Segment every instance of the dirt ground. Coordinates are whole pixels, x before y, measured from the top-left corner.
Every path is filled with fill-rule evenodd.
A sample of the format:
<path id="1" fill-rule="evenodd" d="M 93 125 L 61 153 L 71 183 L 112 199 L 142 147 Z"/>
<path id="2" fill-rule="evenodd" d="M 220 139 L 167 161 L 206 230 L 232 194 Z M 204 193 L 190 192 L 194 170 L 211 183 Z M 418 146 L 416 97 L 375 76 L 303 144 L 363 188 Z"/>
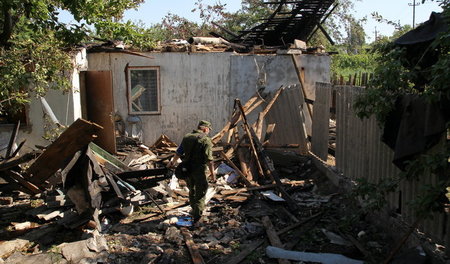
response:
<path id="1" fill-rule="evenodd" d="M 265 216 L 269 216 L 273 231 L 277 232 L 284 249 L 303 252 L 332 253 L 343 255 L 349 258 L 362 260 L 368 263 L 380 263 L 389 253 L 392 242 L 388 236 L 369 223 L 352 195 L 343 193 L 329 182 L 327 178 L 318 171 L 307 157 L 300 157 L 297 171 L 278 168 L 287 187 L 286 190 L 296 202 L 299 208 L 292 210 L 285 201 L 273 201 L 261 195 L 259 191 L 244 191 L 233 196 L 219 195 L 225 189 L 223 185 L 211 183 L 210 187 L 215 187 L 216 193 L 207 205 L 203 223 L 195 227 L 180 227 L 175 223 L 178 217 L 185 216 L 189 211 L 189 206 L 166 211 L 166 215 L 161 214 L 159 210 L 153 203 L 137 206 L 132 214 L 126 217 L 119 213 L 110 213 L 99 216 L 103 231 L 99 234 L 106 239 L 106 254 L 99 254 L 88 263 L 192 263 L 192 258 L 183 235 L 183 230 L 187 230 L 192 236 L 195 248 L 199 251 L 205 263 L 231 263 L 232 258 L 243 252 L 250 250 L 240 263 L 278 263 L 277 259 L 269 258 L 266 253 L 266 249 L 271 243 L 267 238 L 267 229 L 262 220 Z M 59 263 L 65 263 L 59 245 L 79 241 L 88 237 L 92 230 L 87 226 L 73 230 L 58 226 L 52 235 L 36 238 L 11 254 L 3 255 L 1 263 L 19 263 L 21 257 L 39 254 L 52 254 L 58 256 Z M 31 199 L 25 195 L 16 193 L 13 205 L 4 205 L 0 207 L 1 221 L 0 248 L 8 241 L 12 241 L 27 235 L 33 228 L 22 231 L 14 229 L 14 222 L 30 221 L 34 226 L 55 225 L 55 222 L 42 221 L 25 213 L 42 204 L 42 199 Z M 292 262 L 290 263 L 313 263 L 313 262 Z M 231 186 L 238 189 L 243 186 Z"/>

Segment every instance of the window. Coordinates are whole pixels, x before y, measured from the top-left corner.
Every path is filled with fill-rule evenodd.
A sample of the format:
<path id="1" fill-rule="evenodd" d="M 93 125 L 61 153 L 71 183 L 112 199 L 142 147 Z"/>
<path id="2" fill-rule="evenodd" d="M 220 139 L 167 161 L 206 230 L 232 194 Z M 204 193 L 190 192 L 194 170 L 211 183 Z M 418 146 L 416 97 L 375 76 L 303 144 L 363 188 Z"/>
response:
<path id="1" fill-rule="evenodd" d="M 159 67 L 128 67 L 128 84 L 129 106 L 129 110 L 130 114 L 160 114 L 160 96 Z"/>

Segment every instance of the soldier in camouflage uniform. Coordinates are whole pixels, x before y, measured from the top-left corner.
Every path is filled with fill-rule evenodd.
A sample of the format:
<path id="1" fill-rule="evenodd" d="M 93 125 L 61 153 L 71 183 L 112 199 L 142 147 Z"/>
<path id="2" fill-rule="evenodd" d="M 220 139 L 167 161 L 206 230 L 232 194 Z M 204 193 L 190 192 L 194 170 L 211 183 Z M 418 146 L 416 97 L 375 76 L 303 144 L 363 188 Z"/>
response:
<path id="1" fill-rule="evenodd" d="M 189 191 L 189 201 L 192 208 L 192 215 L 195 222 L 199 221 L 205 207 L 205 196 L 207 191 L 208 185 L 206 170 L 208 168 L 213 180 L 215 180 L 215 176 L 213 164 L 212 147 L 211 139 L 207 136 L 211 129 L 211 123 L 207 121 L 203 120 L 199 122 L 197 129 L 185 135 L 178 149 L 175 157 L 168 166 L 171 167 L 176 160 L 181 157 L 183 161 L 188 162 L 189 168 L 188 176 L 186 180 Z"/>

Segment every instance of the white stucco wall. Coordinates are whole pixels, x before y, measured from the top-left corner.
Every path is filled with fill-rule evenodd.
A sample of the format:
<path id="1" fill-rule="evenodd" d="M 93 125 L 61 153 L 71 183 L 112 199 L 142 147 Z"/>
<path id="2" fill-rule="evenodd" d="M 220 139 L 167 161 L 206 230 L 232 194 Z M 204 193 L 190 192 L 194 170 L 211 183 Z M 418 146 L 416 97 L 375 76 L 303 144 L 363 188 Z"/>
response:
<path id="1" fill-rule="evenodd" d="M 125 66 L 160 66 L 160 84 L 161 114 L 151 115 L 139 115 L 142 121 L 143 141 L 147 144 L 152 144 L 161 134 L 165 134 L 175 141 L 179 141 L 186 132 L 194 128 L 201 119 L 211 120 L 217 129 L 219 124 L 224 124 L 228 117 L 228 107 L 230 98 L 229 87 L 230 69 L 230 53 L 148 53 L 154 59 L 119 53 L 95 53 L 89 55 L 89 70 L 112 70 L 113 88 L 115 110 L 125 121 L 128 117 L 127 86 L 125 76 Z"/>
<path id="2" fill-rule="evenodd" d="M 125 66 L 160 66 L 161 96 L 161 115 L 139 115 L 142 121 L 143 139 L 146 144 L 152 144 L 161 134 L 165 134 L 178 143 L 184 134 L 195 127 L 199 119 L 206 119 L 213 122 L 213 134 L 221 129 L 229 119 L 235 98 L 240 98 L 244 104 L 262 85 L 266 87 L 265 92 L 277 90 L 281 85 L 299 84 L 298 78 L 290 55 L 244 55 L 232 53 L 146 53 L 147 56 L 153 57 L 153 59 L 122 53 L 89 53 L 89 70 L 112 70 L 113 88 L 115 110 L 125 121 L 128 116 L 127 86 L 125 76 Z M 305 81 L 308 85 L 316 81 L 325 82 L 329 81 L 329 56 L 299 55 L 300 66 L 305 68 Z"/>
<path id="3" fill-rule="evenodd" d="M 152 144 L 161 134 L 165 134 L 178 143 L 184 134 L 195 127 L 199 119 L 207 119 L 214 123 L 213 133 L 219 131 L 229 119 L 235 98 L 240 98 L 243 104 L 255 93 L 258 88 L 265 87 L 264 92 L 274 91 L 282 85 L 299 84 L 298 78 L 290 55 L 251 55 L 231 53 L 148 53 L 153 59 L 122 53 L 91 53 L 87 55 L 84 50 L 75 55 L 75 69 L 71 75 L 73 87 L 71 92 L 65 94 L 55 91 L 51 91 L 47 94 L 46 98 L 56 116 L 63 125 L 68 125 L 81 116 L 80 84 L 79 71 L 88 70 L 110 70 L 112 74 L 112 80 L 115 110 L 125 121 L 128 115 L 127 87 L 125 77 L 125 66 L 160 66 L 161 96 L 161 115 L 139 115 L 142 121 L 143 139 L 144 143 Z M 309 55 L 296 55 L 299 66 L 304 68 L 307 97 L 314 100 L 314 85 L 315 81 L 324 82 L 329 82 L 329 56 Z M 29 107 L 29 125 L 21 129 L 17 142 L 27 138 L 26 149 L 34 148 L 36 144 L 45 145 L 49 143 L 42 138 L 44 133 L 43 110 L 39 100 L 33 100 Z M 2 125 L 0 129 L 0 145 L 6 145 L 9 140 L 13 125 Z"/>

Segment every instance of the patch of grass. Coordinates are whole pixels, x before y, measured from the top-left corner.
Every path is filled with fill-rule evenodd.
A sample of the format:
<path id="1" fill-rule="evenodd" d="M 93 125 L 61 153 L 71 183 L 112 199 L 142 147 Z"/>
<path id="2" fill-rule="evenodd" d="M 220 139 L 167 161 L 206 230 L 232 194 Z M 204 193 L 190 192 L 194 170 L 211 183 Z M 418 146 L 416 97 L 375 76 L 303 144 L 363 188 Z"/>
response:
<path id="1" fill-rule="evenodd" d="M 33 209 L 34 208 L 38 207 L 44 204 L 44 200 L 42 199 L 36 199 L 34 200 L 30 200 L 30 205 Z"/>
<path id="2" fill-rule="evenodd" d="M 240 245 L 241 246 L 239 242 L 235 241 L 231 241 L 230 244 L 230 246 L 233 251 L 238 250 L 240 249 Z"/>

